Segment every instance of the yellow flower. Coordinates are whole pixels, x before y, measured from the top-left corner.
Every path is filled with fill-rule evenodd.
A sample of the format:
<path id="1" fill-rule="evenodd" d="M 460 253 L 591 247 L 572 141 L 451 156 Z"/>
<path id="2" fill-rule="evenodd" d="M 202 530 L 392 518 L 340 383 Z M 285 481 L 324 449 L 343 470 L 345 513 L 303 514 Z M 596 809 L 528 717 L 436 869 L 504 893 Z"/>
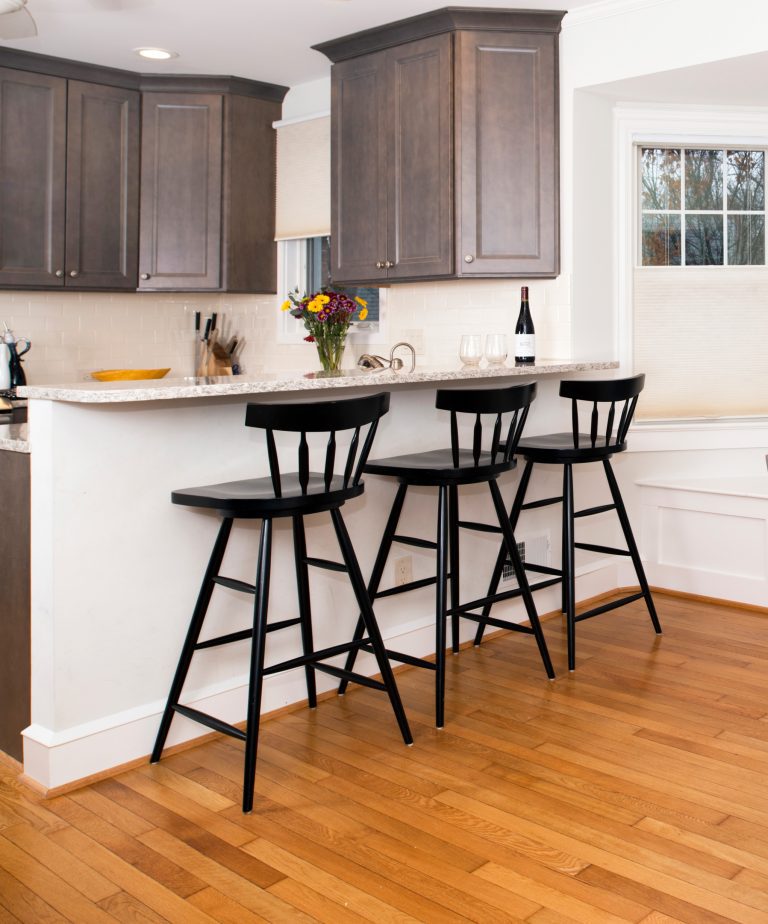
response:
<path id="1" fill-rule="evenodd" d="M 282 311 L 287 311 L 291 309 L 292 305 L 290 300 L 286 300 L 282 303 L 281 308 Z"/>
<path id="2" fill-rule="evenodd" d="M 322 305 L 327 304 L 330 300 L 329 296 L 321 293 L 315 296 L 316 300 Z"/>
<path id="3" fill-rule="evenodd" d="M 368 312 L 367 307 L 363 307 L 360 312 L 359 314 L 359 318 L 362 322 L 368 316 Z M 360 301 L 359 298 L 358 301 Z"/>
<path id="4" fill-rule="evenodd" d="M 320 312 L 322 308 L 322 304 L 319 300 L 319 298 L 316 298 L 309 301 L 306 307 L 310 312 L 315 313 Z"/>
<path id="5" fill-rule="evenodd" d="M 361 298 L 356 296 L 354 299 L 363 309 L 367 308 L 367 301 Z"/>

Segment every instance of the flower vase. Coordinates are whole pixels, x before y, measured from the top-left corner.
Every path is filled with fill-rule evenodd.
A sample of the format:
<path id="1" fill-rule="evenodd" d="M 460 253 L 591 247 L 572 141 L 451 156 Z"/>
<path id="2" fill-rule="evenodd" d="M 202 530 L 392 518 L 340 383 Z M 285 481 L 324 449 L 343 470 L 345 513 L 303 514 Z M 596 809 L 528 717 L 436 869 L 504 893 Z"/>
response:
<path id="1" fill-rule="evenodd" d="M 324 372 L 335 372 L 340 370 L 346 341 L 346 332 L 323 331 L 322 333 L 316 333 L 314 337 L 320 362 Z"/>

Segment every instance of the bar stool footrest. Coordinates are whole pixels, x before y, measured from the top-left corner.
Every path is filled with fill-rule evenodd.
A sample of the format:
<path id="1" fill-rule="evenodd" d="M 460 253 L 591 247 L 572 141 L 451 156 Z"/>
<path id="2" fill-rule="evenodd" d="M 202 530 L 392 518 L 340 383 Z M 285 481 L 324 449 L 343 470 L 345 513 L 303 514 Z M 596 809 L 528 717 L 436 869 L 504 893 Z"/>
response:
<path id="1" fill-rule="evenodd" d="M 631 554 L 628 550 L 588 543 L 574 542 L 573 544 L 574 548 L 607 554 L 627 556 L 631 556 Z"/>
<path id="2" fill-rule="evenodd" d="M 597 506 L 579 511 L 574 513 L 574 518 L 585 517 L 594 515 L 605 512 L 616 510 L 616 504 L 607 504 L 605 505 Z"/>
<path id="3" fill-rule="evenodd" d="M 433 575 L 432 577 L 421 579 L 383 590 L 375 592 L 374 599 L 382 598 L 437 584 L 437 578 Z M 450 574 L 447 578 L 450 579 Z"/>
<path id="4" fill-rule="evenodd" d="M 645 594 L 641 591 L 627 596 L 615 601 L 606 604 L 575 616 L 575 621 L 578 622 L 609 611 L 644 598 Z"/>
<path id="5" fill-rule="evenodd" d="M 307 565 L 337 572 L 347 573 L 347 567 L 342 563 L 337 562 L 320 558 L 307 557 L 302 560 Z"/>
<path id="6" fill-rule="evenodd" d="M 218 585 L 237 591 L 254 595 L 256 590 L 255 585 L 242 581 L 219 575 L 213 576 L 213 582 Z"/>
<path id="7" fill-rule="evenodd" d="M 415 547 L 433 550 L 437 550 L 437 544 L 435 541 L 398 534 L 392 536 L 392 542 L 397 542 L 401 544 L 410 545 Z"/>
<path id="8" fill-rule="evenodd" d="M 435 662 L 407 654 L 385 649 L 386 654 L 389 659 L 393 660 L 413 666 L 436 670 L 436 666 Z M 361 649 L 373 654 L 373 649 L 371 645 L 366 645 Z"/>
<path id="9" fill-rule="evenodd" d="M 459 520 L 458 525 L 459 527 L 476 531 L 500 534 L 503 532 L 501 527 L 490 524 L 474 521 L 465 521 Z"/>
<path id="10" fill-rule="evenodd" d="M 314 669 L 331 675 L 339 679 L 354 682 L 360 685 L 372 688 L 378 690 L 386 690 L 386 685 L 382 682 L 369 677 L 328 664 L 319 663 L 313 665 Z"/>
<path id="11" fill-rule="evenodd" d="M 467 618 L 471 618 L 481 619 L 481 617 L 474 617 L 467 611 L 491 605 L 521 596 L 522 592 L 521 587 L 512 589 L 494 594 L 481 598 L 475 600 L 447 610 L 447 616 L 458 615 Z M 560 582 L 563 578 L 558 571 L 558 576 L 547 580 L 537 582 L 529 585 L 531 591 L 550 586 Z M 487 622 L 492 622 L 489 618 Z"/>
<path id="12" fill-rule="evenodd" d="M 246 741 L 246 732 L 213 716 L 190 707 L 177 704 L 173 706 L 175 712 L 185 717 L 214 730 L 243 741 Z"/>
<path id="13" fill-rule="evenodd" d="M 367 637 L 359 640 L 344 643 L 274 664 L 263 668 L 263 675 L 266 676 L 304 666 L 320 667 L 319 662 L 329 658 L 348 653 L 353 650 L 359 650 L 369 643 Z"/>

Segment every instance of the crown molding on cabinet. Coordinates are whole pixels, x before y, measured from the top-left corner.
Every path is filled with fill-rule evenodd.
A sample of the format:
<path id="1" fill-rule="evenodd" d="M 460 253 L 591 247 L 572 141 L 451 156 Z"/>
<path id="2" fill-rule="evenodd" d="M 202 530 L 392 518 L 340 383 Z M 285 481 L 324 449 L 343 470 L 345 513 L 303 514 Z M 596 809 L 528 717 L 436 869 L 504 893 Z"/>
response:
<path id="1" fill-rule="evenodd" d="M 222 93 L 255 98 L 267 101 L 282 102 L 289 87 L 231 76 L 149 74 L 129 71 L 7 48 L 0 48 L 0 66 L 70 79 L 141 91 L 157 91 L 177 93 Z"/>
<path id="2" fill-rule="evenodd" d="M 559 33 L 565 11 L 541 10 L 521 10 L 457 7 L 448 7 L 362 31 L 312 46 L 316 50 L 324 54 L 334 63 L 395 46 L 445 33 L 465 30 L 514 32 Z"/>

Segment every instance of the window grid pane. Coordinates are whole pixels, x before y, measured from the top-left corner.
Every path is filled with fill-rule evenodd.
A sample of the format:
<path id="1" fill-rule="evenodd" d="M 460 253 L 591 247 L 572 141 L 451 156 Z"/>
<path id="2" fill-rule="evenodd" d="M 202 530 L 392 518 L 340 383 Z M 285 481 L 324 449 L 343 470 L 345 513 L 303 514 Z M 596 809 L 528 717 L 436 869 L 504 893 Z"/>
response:
<path id="1" fill-rule="evenodd" d="M 648 147 L 640 147 L 640 261 L 642 266 L 765 265 L 765 150 L 718 148 Z"/>

